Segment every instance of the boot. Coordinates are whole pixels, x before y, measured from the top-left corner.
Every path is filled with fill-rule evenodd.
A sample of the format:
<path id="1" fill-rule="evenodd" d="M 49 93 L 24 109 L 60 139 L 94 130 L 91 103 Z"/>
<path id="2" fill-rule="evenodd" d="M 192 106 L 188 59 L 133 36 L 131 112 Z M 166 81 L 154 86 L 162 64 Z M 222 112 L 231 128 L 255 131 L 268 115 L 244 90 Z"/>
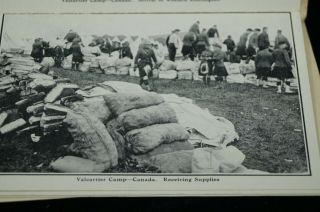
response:
<path id="1" fill-rule="evenodd" d="M 76 71 L 80 71 L 79 68 L 80 64 L 78 63 L 76 63 L 75 68 Z"/>
<path id="2" fill-rule="evenodd" d="M 294 92 L 291 90 L 289 85 L 285 84 L 285 93 L 290 94 Z"/>
<path id="3" fill-rule="evenodd" d="M 278 88 L 277 93 L 282 93 L 282 87 L 283 86 L 279 85 L 276 87 Z"/>

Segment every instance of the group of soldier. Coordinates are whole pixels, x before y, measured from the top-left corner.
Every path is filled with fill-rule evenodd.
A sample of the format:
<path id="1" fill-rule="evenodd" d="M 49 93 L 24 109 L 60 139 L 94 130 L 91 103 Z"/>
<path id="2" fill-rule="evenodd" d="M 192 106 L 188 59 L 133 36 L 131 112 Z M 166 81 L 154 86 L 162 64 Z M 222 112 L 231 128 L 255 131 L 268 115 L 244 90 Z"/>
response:
<path id="1" fill-rule="evenodd" d="M 292 70 L 292 49 L 289 40 L 282 34 L 282 30 L 278 29 L 273 46 L 271 46 L 267 27 L 263 27 L 262 30 L 258 28 L 254 29 L 249 28 L 241 35 L 236 45 L 230 34 L 222 43 L 217 26 L 215 25 L 208 29 L 203 28 L 200 32 L 200 22 L 198 21 L 192 25 L 187 33 L 183 35 L 182 43 L 179 39 L 179 29 L 175 29 L 168 37 L 166 42 L 168 49 L 170 60 L 175 61 L 177 49 L 182 45 L 181 51 L 183 58 L 193 60 L 197 57 L 201 62 L 199 74 L 202 75 L 205 83 L 210 79 L 209 75 L 215 75 L 216 82 L 223 82 L 228 74 L 224 62 L 228 61 L 232 63 L 243 63 L 248 64 L 252 59 L 255 63 L 257 79 L 257 86 L 268 87 L 267 82 L 269 76 L 278 78 L 277 89 L 278 94 L 282 92 L 282 87 L 284 87 L 286 93 L 291 93 L 290 86 L 290 79 L 294 77 Z M 223 43 L 226 47 L 226 50 L 222 50 Z"/>
<path id="2" fill-rule="evenodd" d="M 262 31 L 258 28 L 253 30 L 249 28 L 241 35 L 238 43 L 236 44 L 230 35 L 222 43 L 216 24 L 207 30 L 205 28 L 200 31 L 200 22 L 198 21 L 190 27 L 188 32 L 184 34 L 182 41 L 180 39 L 180 30 L 176 29 L 167 37 L 166 42 L 169 60 L 175 61 L 176 57 L 177 51 L 182 45 L 181 52 L 184 60 L 189 59 L 192 61 L 196 59 L 201 61 L 198 75 L 202 75 L 205 83 L 208 84 L 210 80 L 210 76 L 213 75 L 218 83 L 218 88 L 221 88 L 221 84 L 226 78 L 228 74 L 224 62 L 238 63 L 242 62 L 249 63 L 250 60 L 254 60 L 255 64 L 257 79 L 257 86 L 267 87 L 267 81 L 269 76 L 278 78 L 278 93 L 282 93 L 282 87 L 285 87 L 285 92 L 290 93 L 290 78 L 293 78 L 292 69 L 292 51 L 290 43 L 287 38 L 283 35 L 281 30 L 278 30 L 274 45 L 271 47 L 267 27 L 263 27 Z M 135 58 L 134 58 L 128 42 L 111 42 L 107 39 L 95 38 L 89 46 L 98 46 L 102 52 L 110 54 L 115 51 L 119 51 L 119 58 L 128 57 L 134 60 L 134 70 L 139 69 L 140 85 L 145 86 L 150 89 L 148 80 L 152 74 L 152 69 L 161 64 L 155 53 L 159 47 L 147 39 L 142 40 Z M 67 48 L 58 45 L 53 48 L 49 47 L 49 43 L 38 37 L 34 42 L 31 55 L 36 62 L 40 62 L 46 56 L 52 56 L 59 67 L 64 57 L 72 54 L 72 70 L 79 71 L 79 66 L 83 61 L 83 54 L 80 48 L 83 46 L 81 38 L 77 33 L 71 30 L 64 38 Z M 227 50 L 221 50 L 224 43 Z"/>

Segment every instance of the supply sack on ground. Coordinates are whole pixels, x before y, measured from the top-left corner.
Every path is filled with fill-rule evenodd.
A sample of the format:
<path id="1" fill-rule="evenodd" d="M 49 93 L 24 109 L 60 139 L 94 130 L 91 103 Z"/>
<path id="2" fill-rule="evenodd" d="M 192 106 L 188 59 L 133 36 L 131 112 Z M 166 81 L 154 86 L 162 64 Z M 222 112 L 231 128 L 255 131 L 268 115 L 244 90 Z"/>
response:
<path id="1" fill-rule="evenodd" d="M 240 73 L 243 74 L 248 74 L 255 73 L 256 69 L 255 71 L 255 64 L 253 60 L 251 60 L 247 63 L 246 61 L 241 61 L 240 66 L 239 64 Z"/>
<path id="2" fill-rule="evenodd" d="M 72 67 L 72 55 L 70 55 L 64 59 L 62 65 L 63 69 L 70 70 Z"/>
<path id="3" fill-rule="evenodd" d="M 98 83 L 97 85 L 114 93 L 139 93 L 143 92 L 143 93 L 147 92 L 145 90 L 141 88 L 141 86 L 134 83 L 125 82 L 121 81 L 104 81 L 106 82 Z"/>
<path id="4" fill-rule="evenodd" d="M 129 149 L 135 154 L 142 154 L 152 150 L 153 149 L 163 143 L 171 143 L 177 141 L 184 141 L 188 140 L 189 136 L 188 132 L 180 125 L 175 123 L 168 124 L 159 124 L 153 125 L 143 128 L 130 131 L 125 135 L 125 139 L 128 143 Z"/>
<path id="5" fill-rule="evenodd" d="M 110 90 L 99 86 L 95 87 L 89 88 L 88 89 L 78 90 L 77 89 L 76 94 L 80 95 L 86 98 L 102 97 L 107 94 L 112 92 Z"/>
<path id="6" fill-rule="evenodd" d="M 199 64 L 196 62 L 189 60 L 185 60 L 183 61 L 179 61 L 177 64 L 176 70 L 179 71 L 188 71 L 197 72 L 197 71 L 199 68 Z"/>
<path id="7" fill-rule="evenodd" d="M 128 132 L 128 131 L 136 129 L 145 127 L 156 124 L 175 123 L 179 122 L 178 121 L 176 116 L 175 111 L 166 104 L 163 104 L 165 103 L 157 105 L 139 109 L 135 109 L 122 113 L 117 119 L 117 121 L 121 127 L 124 132 Z"/>
<path id="8" fill-rule="evenodd" d="M 41 63 L 41 66 L 45 67 L 49 67 L 49 68 L 54 66 L 55 63 L 53 58 L 51 57 L 44 57 Z"/>
<path id="9" fill-rule="evenodd" d="M 99 164 L 91 160 L 86 159 L 73 156 L 67 156 L 60 158 L 50 164 L 50 167 L 55 171 L 63 173 L 99 173 L 104 172 L 105 168 L 104 164 Z"/>
<path id="10" fill-rule="evenodd" d="M 80 114 L 73 112 L 68 112 L 66 119 L 64 120 L 64 124 L 69 132 L 73 136 L 74 142 L 71 149 L 81 154 L 85 158 L 101 163 L 105 164 L 106 169 L 117 165 L 118 161 L 118 156 L 116 147 L 111 137 L 106 128 L 101 121 L 94 117 L 90 114 Z"/>
<path id="11" fill-rule="evenodd" d="M 111 113 L 107 106 L 106 105 L 104 100 L 103 97 L 94 97 L 92 98 L 86 98 L 82 101 L 78 101 L 74 102 L 70 105 L 70 108 L 78 113 L 81 113 L 90 114 L 94 117 L 99 119 L 100 121 L 105 122 L 108 120 L 111 114 Z"/>
<path id="12" fill-rule="evenodd" d="M 233 146 L 229 146 L 221 149 L 203 148 L 198 148 L 193 151 L 192 164 L 192 173 L 230 173 L 237 169 L 243 162 L 246 156 L 239 150 Z"/>
<path id="13" fill-rule="evenodd" d="M 124 76 L 128 76 L 129 75 L 130 67 L 128 66 L 117 66 L 116 69 L 116 75 Z"/>
<path id="14" fill-rule="evenodd" d="M 117 74 L 117 70 L 116 67 L 112 66 L 104 68 L 103 69 L 103 73 L 107 75 L 116 75 Z"/>
<path id="15" fill-rule="evenodd" d="M 164 60 L 159 68 L 161 72 L 162 71 L 175 70 L 177 67 L 176 63 L 172 61 L 168 60 Z"/>
<path id="16" fill-rule="evenodd" d="M 189 70 L 185 70 L 183 71 L 178 71 L 178 79 L 189 80 L 193 80 L 194 76 L 194 72 L 193 72 Z"/>
<path id="17" fill-rule="evenodd" d="M 138 109 L 148 107 L 154 105 L 158 105 L 164 102 L 164 99 L 159 95 L 155 93 L 147 92 L 143 92 L 139 93 L 122 93 L 108 94 L 104 96 L 105 101 L 111 112 L 117 116 L 124 112 L 134 109 Z"/>
<path id="18" fill-rule="evenodd" d="M 192 160 L 193 150 L 181 150 L 183 151 L 178 151 L 164 154 L 160 154 L 153 157 L 151 157 L 150 162 L 151 165 L 158 168 L 162 173 L 190 173 L 192 172 L 192 168 L 191 163 L 192 165 Z"/>
<path id="19" fill-rule="evenodd" d="M 116 59 L 114 63 L 114 64 L 116 67 L 120 67 L 131 66 L 132 60 L 130 58 L 126 57 L 120 59 Z"/>
<path id="20" fill-rule="evenodd" d="M 168 70 L 166 71 L 160 71 L 159 74 L 159 78 L 162 79 L 171 79 L 171 80 L 179 78 L 178 77 L 178 72 L 175 70 Z"/>
<path id="21" fill-rule="evenodd" d="M 138 161 L 139 164 L 142 164 L 153 165 L 149 163 L 152 157 L 162 154 L 165 154 L 179 151 L 186 150 L 193 150 L 194 148 L 192 144 L 188 141 L 175 141 L 177 142 L 168 143 L 164 143 L 160 145 L 152 150 L 144 154 L 136 155 L 131 155 L 131 157 Z"/>
<path id="22" fill-rule="evenodd" d="M 119 58 L 115 57 L 103 55 L 104 56 L 100 56 L 99 59 L 99 65 L 101 69 L 105 69 L 109 67 L 114 67 L 117 65 L 115 64 L 118 59 Z"/>

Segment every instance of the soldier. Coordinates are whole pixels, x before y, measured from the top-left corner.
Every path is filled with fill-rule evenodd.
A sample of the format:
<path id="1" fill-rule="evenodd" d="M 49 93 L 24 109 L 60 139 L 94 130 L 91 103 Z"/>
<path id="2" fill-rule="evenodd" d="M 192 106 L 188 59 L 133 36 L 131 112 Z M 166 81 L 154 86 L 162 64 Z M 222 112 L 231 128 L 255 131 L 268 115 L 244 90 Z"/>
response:
<path id="1" fill-rule="evenodd" d="M 222 88 L 221 86 L 221 82 L 226 81 L 226 77 L 228 76 L 228 73 L 224 64 L 225 59 L 227 59 L 227 56 L 225 52 L 224 52 L 219 44 L 214 44 L 213 47 L 214 47 L 213 56 L 214 66 L 213 75 L 217 76 L 215 78 L 218 83 L 218 86 L 215 88 Z"/>
<path id="2" fill-rule="evenodd" d="M 144 40 L 143 44 L 141 46 L 138 51 L 134 61 L 134 69 L 135 71 L 137 67 L 139 71 L 140 80 L 140 84 L 143 88 L 145 86 L 147 90 L 151 90 L 149 83 L 149 78 L 152 77 L 152 71 L 154 64 L 157 65 L 157 60 L 154 52 L 152 49 L 152 43 L 148 40 Z"/>
<path id="3" fill-rule="evenodd" d="M 272 54 L 268 48 L 260 51 L 258 51 L 258 52 L 255 59 L 256 72 L 257 80 L 257 86 L 260 86 L 262 82 L 263 87 L 265 88 L 269 87 L 267 85 L 268 76 L 269 76 L 271 72 L 271 68 L 274 60 Z"/>
<path id="4" fill-rule="evenodd" d="M 254 55 L 256 55 L 258 48 L 258 37 L 261 30 L 257 28 L 256 28 L 253 33 L 249 38 L 248 48 L 247 49 L 247 54 L 248 58 L 247 59 L 248 61 L 254 57 Z"/>
<path id="5" fill-rule="evenodd" d="M 133 59 L 133 55 L 131 50 L 129 42 L 125 41 L 122 45 L 122 48 L 120 50 L 119 58 L 123 58 L 128 57 L 128 58 Z"/>
<path id="6" fill-rule="evenodd" d="M 268 28 L 267 27 L 263 27 L 263 32 L 259 34 L 258 39 L 258 44 L 259 50 L 263 50 L 264 49 L 269 48 L 270 44 L 268 32 Z"/>
<path id="7" fill-rule="evenodd" d="M 79 67 L 82 62 L 83 64 L 83 56 L 84 56 L 81 50 L 81 45 L 80 47 L 79 39 L 75 38 L 72 43 L 71 48 L 70 46 L 70 51 L 72 54 L 72 70 L 75 71 L 79 71 Z"/>
<path id="8" fill-rule="evenodd" d="M 249 36 L 252 31 L 252 29 L 250 28 L 246 30 L 246 32 L 242 34 L 239 41 L 237 45 L 236 54 L 237 55 L 241 57 L 241 59 L 244 59 L 246 56 L 246 46 L 248 39 Z"/>
<path id="9" fill-rule="evenodd" d="M 282 30 L 278 30 L 277 32 L 277 36 L 275 38 L 275 47 L 273 48 L 278 49 L 279 47 L 279 43 L 283 42 L 286 43 L 286 47 L 287 45 L 286 50 L 288 51 L 290 59 L 292 58 L 292 49 L 289 41 L 286 36 L 285 37 L 282 33 Z"/>
<path id="10" fill-rule="evenodd" d="M 200 33 L 200 21 L 198 21 L 192 25 L 189 30 L 189 32 L 192 32 L 196 34 L 197 37 Z"/>
<path id="11" fill-rule="evenodd" d="M 206 29 L 203 29 L 201 33 L 199 35 L 197 39 L 196 45 L 195 48 L 196 53 L 200 59 L 201 54 L 209 45 L 209 43 Z"/>
<path id="12" fill-rule="evenodd" d="M 278 87 L 277 93 L 281 93 L 282 91 L 282 86 L 286 87 L 285 88 L 285 93 L 293 93 L 290 88 L 290 83 L 289 79 L 294 78 L 294 76 L 292 72 L 292 67 L 288 52 L 286 49 L 288 45 L 284 42 L 280 42 L 279 45 L 279 49 L 276 49 L 273 53 L 274 64 L 273 65 L 272 75 L 280 80 L 277 83 L 277 89 Z"/>
<path id="13" fill-rule="evenodd" d="M 42 60 L 44 56 L 44 50 L 43 43 L 41 38 L 36 38 L 38 39 L 35 39 L 33 44 L 32 47 L 31 57 L 33 57 L 35 62 L 36 62 L 40 63 Z"/>
<path id="14" fill-rule="evenodd" d="M 185 60 L 186 59 L 189 57 L 193 62 L 194 58 L 194 43 L 196 42 L 196 38 L 197 38 L 194 32 L 187 32 L 183 38 L 183 46 L 181 52 Z"/>

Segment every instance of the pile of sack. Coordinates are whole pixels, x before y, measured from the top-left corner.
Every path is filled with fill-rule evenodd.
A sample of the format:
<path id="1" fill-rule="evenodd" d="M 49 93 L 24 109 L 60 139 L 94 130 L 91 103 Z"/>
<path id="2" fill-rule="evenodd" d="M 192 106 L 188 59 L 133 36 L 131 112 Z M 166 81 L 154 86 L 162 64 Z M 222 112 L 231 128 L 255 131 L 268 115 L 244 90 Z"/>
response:
<path id="1" fill-rule="evenodd" d="M 182 126 L 177 123 L 177 118 L 174 111 L 168 105 L 164 103 L 164 99 L 156 93 L 142 92 L 140 93 L 123 93 L 109 94 L 104 96 L 105 101 L 112 114 L 113 119 L 109 121 L 106 126 L 117 144 L 119 154 L 123 159 L 128 155 L 143 155 L 156 150 L 159 146 L 179 142 L 185 142 L 189 139 L 189 134 Z"/>
<path id="2" fill-rule="evenodd" d="M 179 62 L 176 69 L 178 72 L 178 79 L 192 80 L 197 77 L 198 73 L 198 71 L 200 64 L 196 62 L 188 60 L 184 60 L 184 61 Z"/>
<path id="3" fill-rule="evenodd" d="M 199 62 L 197 62 L 189 60 L 182 60 L 174 62 L 173 62 L 169 60 L 165 60 L 161 65 L 159 68 L 159 78 L 164 79 L 178 79 L 193 80 L 198 78 L 198 70 L 200 65 Z"/>
<path id="4" fill-rule="evenodd" d="M 132 66 L 132 60 L 130 58 L 126 57 L 125 58 L 119 59 L 118 58 L 115 62 L 116 72 L 117 75 L 129 75 L 130 66 L 131 68 Z"/>

